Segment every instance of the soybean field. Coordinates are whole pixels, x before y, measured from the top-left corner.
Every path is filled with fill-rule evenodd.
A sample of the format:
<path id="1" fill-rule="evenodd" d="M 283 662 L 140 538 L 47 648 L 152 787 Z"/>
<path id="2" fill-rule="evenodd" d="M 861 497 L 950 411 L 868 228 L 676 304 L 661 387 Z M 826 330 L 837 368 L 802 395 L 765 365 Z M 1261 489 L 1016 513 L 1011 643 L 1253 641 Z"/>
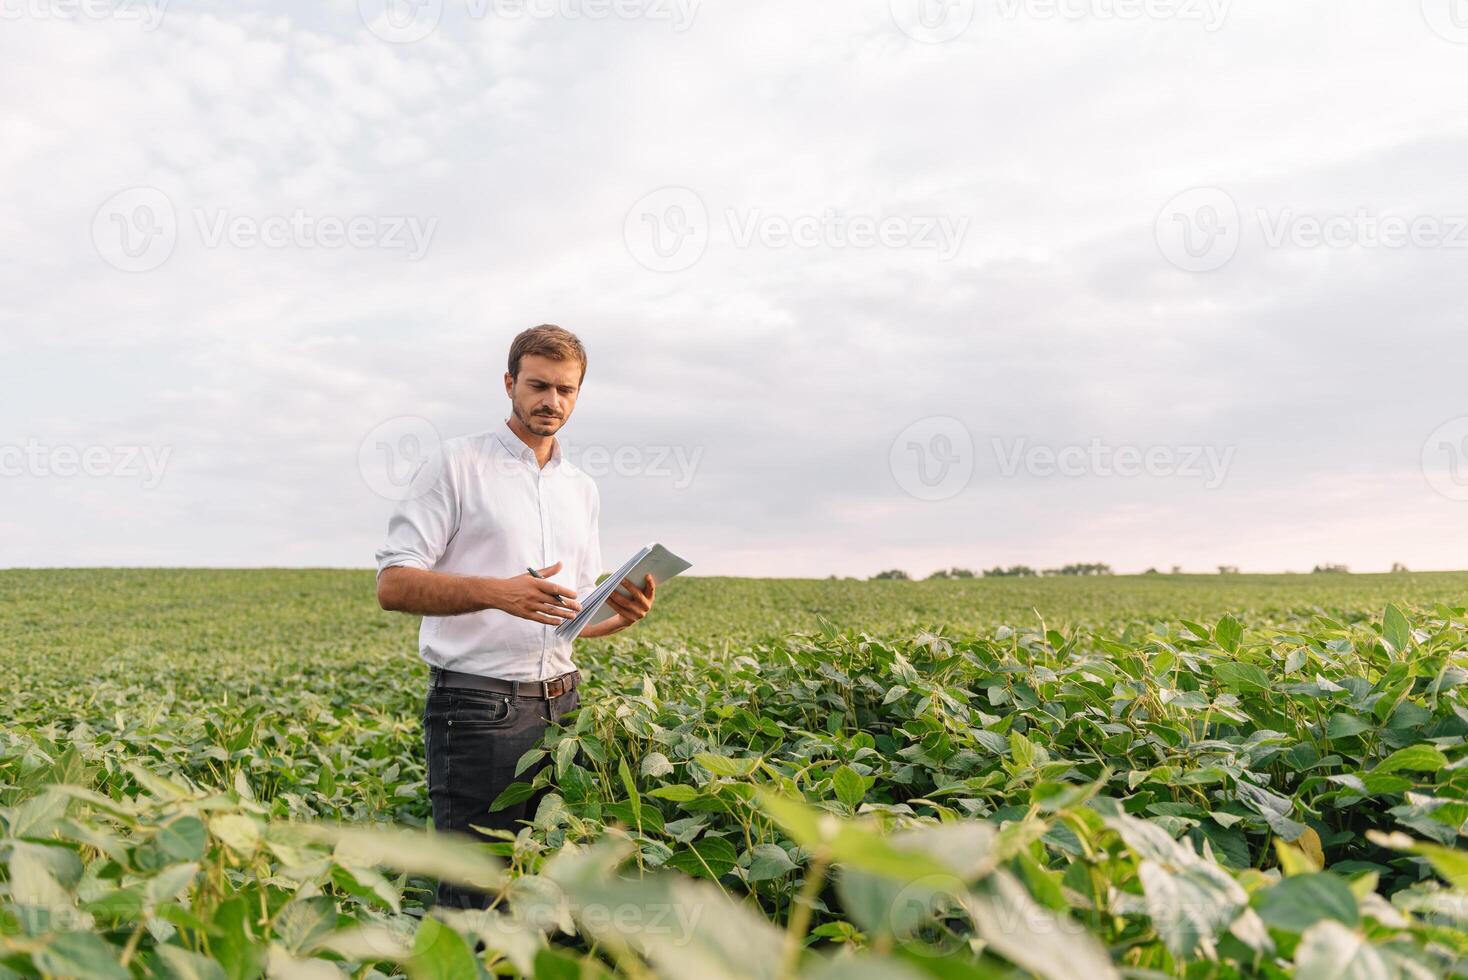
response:
<path id="1" fill-rule="evenodd" d="M 431 832 L 420 722 L 427 671 L 416 652 L 417 619 L 378 610 L 370 570 L 0 570 L 0 976 L 68 977 L 782 978 L 1435 977 L 1468 974 L 1468 694 L 1468 574 L 1167 576 L 883 582 L 685 578 L 666 584 L 648 621 L 614 638 L 577 642 L 583 707 L 522 762 L 549 764 L 506 791 L 510 799 L 549 789 L 532 825 L 487 845 Z M 432 909 L 432 881 L 443 876 L 494 892 L 485 912 Z"/>

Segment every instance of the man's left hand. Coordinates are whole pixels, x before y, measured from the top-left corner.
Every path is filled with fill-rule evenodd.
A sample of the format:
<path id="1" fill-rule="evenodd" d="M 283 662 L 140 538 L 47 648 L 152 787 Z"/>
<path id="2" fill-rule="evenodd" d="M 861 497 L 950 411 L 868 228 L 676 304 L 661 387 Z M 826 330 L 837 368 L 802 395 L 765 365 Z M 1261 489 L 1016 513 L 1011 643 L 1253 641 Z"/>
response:
<path id="1" fill-rule="evenodd" d="M 617 613 L 622 622 L 618 628 L 624 628 L 635 624 L 645 617 L 653 605 L 655 594 L 655 583 L 650 574 L 644 578 L 645 588 L 641 590 L 628 579 L 623 579 L 622 586 L 630 595 L 624 596 L 620 590 L 613 590 L 608 599 L 608 603 Z"/>

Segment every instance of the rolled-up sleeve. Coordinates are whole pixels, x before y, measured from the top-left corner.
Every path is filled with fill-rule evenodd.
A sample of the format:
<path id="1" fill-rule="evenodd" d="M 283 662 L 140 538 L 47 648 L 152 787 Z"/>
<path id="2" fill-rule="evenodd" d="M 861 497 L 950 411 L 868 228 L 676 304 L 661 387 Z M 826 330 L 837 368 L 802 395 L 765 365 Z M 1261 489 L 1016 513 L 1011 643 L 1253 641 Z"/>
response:
<path id="1" fill-rule="evenodd" d="M 596 581 L 603 571 L 599 529 L 599 493 L 593 483 L 591 493 L 589 531 L 580 571 L 581 580 L 574 584 L 579 596 L 586 597 L 595 587 Z"/>
<path id="2" fill-rule="evenodd" d="M 411 484 L 419 493 L 399 503 L 389 520 L 386 542 L 376 553 L 377 577 L 389 567 L 411 567 L 432 570 L 443 554 L 459 525 L 459 497 L 456 489 L 452 459 L 441 449 L 424 461 Z"/>

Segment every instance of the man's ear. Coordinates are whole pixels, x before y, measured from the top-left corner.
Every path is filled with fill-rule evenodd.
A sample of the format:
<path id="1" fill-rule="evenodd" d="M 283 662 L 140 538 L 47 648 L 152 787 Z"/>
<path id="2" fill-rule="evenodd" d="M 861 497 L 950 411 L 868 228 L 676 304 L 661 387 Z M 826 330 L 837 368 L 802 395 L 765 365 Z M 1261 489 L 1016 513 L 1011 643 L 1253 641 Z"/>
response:
<path id="1" fill-rule="evenodd" d="M 514 376 L 507 371 L 504 376 L 505 389 L 507 396 L 512 396 L 512 393 L 514 381 Z"/>

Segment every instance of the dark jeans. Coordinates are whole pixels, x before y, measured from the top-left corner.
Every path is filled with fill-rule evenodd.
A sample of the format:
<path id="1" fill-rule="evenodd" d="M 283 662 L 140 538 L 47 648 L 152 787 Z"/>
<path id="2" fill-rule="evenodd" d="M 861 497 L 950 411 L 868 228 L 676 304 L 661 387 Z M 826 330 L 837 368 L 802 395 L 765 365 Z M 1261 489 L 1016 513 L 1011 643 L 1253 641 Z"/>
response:
<path id="1" fill-rule="evenodd" d="M 542 789 L 526 800 L 490 813 L 489 805 L 512 781 L 530 781 L 550 760 L 543 759 L 516 778 L 515 767 L 524 753 L 539 743 L 553 715 L 557 720 L 580 705 L 580 687 L 551 699 L 503 695 L 462 688 L 433 688 L 427 696 L 423 717 L 428 786 L 435 830 L 468 834 L 481 839 L 492 839 L 471 829 L 471 825 L 517 832 L 525 822 L 533 819 L 542 796 L 549 790 Z M 439 883 L 437 904 L 455 908 L 482 908 L 488 905 L 488 895 L 464 886 Z"/>

